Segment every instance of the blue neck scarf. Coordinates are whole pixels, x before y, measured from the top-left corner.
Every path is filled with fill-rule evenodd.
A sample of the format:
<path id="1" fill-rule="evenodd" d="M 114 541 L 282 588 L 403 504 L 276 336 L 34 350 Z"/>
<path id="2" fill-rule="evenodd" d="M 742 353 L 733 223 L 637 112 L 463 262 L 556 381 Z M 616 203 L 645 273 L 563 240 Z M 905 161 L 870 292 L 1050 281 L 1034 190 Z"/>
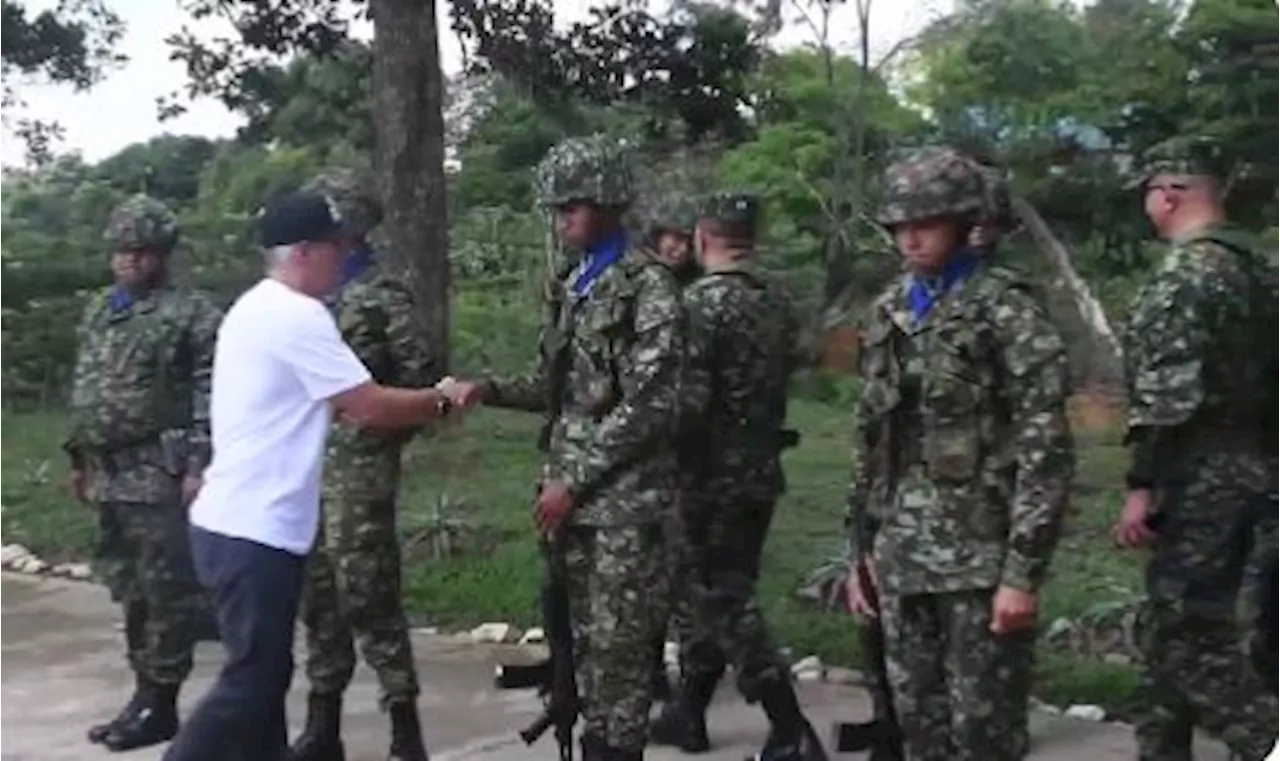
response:
<path id="1" fill-rule="evenodd" d="M 114 315 L 120 314 L 130 309 L 134 303 L 134 297 L 131 291 L 122 285 L 115 285 L 111 291 L 109 297 L 109 311 Z"/>
<path id="2" fill-rule="evenodd" d="M 586 249 L 583 266 L 572 287 L 578 296 L 583 296 L 589 292 L 593 284 L 608 268 L 623 257 L 627 249 L 627 237 L 624 230 L 620 229 L 609 234 L 602 239 Z"/>
<path id="3" fill-rule="evenodd" d="M 373 250 L 365 245 L 352 251 L 343 266 L 340 289 L 364 273 L 373 264 L 374 256 Z"/>
<path id="4" fill-rule="evenodd" d="M 944 265 L 941 272 L 933 276 L 913 275 L 906 297 L 914 319 L 918 323 L 928 315 L 939 300 L 954 287 L 969 277 L 977 268 L 981 261 L 979 253 L 967 248 L 961 248 L 951 254 Z"/>

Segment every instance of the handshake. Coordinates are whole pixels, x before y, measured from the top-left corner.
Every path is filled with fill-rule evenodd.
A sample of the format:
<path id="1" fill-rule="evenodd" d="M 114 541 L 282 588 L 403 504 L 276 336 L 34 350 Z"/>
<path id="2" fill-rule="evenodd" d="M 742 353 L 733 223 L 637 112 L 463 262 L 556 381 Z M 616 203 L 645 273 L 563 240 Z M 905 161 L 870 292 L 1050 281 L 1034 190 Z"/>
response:
<path id="1" fill-rule="evenodd" d="M 447 397 L 454 410 L 465 413 L 483 401 L 483 389 L 480 384 L 469 381 L 461 381 L 450 376 L 446 376 L 435 384 L 434 389 Z"/>

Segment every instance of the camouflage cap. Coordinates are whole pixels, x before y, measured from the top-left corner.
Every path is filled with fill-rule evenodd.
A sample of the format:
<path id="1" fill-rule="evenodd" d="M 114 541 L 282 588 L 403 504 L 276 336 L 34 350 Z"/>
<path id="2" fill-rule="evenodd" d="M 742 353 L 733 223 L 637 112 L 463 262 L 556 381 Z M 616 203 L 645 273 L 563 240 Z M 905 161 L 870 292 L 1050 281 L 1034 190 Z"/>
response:
<path id="1" fill-rule="evenodd" d="M 1222 178 L 1228 173 L 1229 169 L 1221 143 L 1209 137 L 1192 135 L 1173 137 L 1153 145 L 1144 152 L 1136 163 L 1135 172 L 1130 182 L 1130 186 L 1141 186 L 1156 175 L 1164 173 L 1179 175 L 1206 176 Z"/>
<path id="2" fill-rule="evenodd" d="M 915 150 L 887 168 L 885 175 L 885 199 L 878 216 L 878 222 L 887 225 L 941 216 L 983 212 L 988 206 L 987 193 L 983 176 L 972 161 L 953 149 L 940 147 Z"/>
<path id="3" fill-rule="evenodd" d="M 634 199 L 634 181 L 630 164 L 624 145 L 619 141 L 601 134 L 566 139 L 550 149 L 538 166 L 536 172 L 536 185 L 539 203 L 549 208 L 576 202 L 588 202 L 603 206 L 628 206 Z"/>
<path id="4" fill-rule="evenodd" d="M 712 219 L 727 223 L 749 225 L 754 232 L 759 222 L 760 214 L 759 197 L 753 193 L 741 191 L 719 191 L 711 194 L 702 200 L 698 214 L 699 219 Z"/>
<path id="5" fill-rule="evenodd" d="M 301 188 L 301 192 L 325 195 L 333 200 L 341 217 L 353 235 L 364 237 L 382 221 L 384 214 L 383 207 L 371 177 L 365 172 L 348 168 L 339 168 L 327 171 L 312 179 Z"/>
<path id="6" fill-rule="evenodd" d="M 114 251 L 126 251 L 146 249 L 167 253 L 176 245 L 179 235 L 178 219 L 165 203 L 144 194 L 137 194 L 115 207 L 110 214 L 103 233 L 103 241 Z"/>

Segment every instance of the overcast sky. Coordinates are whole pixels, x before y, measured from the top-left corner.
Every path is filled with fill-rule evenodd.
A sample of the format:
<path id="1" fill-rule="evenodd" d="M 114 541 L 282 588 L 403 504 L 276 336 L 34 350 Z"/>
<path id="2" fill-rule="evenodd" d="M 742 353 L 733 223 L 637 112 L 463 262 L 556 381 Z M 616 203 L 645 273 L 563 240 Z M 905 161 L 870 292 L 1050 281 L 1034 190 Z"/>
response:
<path id="1" fill-rule="evenodd" d="M 120 50 L 131 60 L 88 93 L 75 93 L 68 87 L 26 86 L 20 91 L 29 105 L 28 115 L 61 123 L 67 138 L 58 150 L 79 150 L 88 161 L 97 161 L 129 145 L 165 132 L 216 137 L 232 135 L 241 120 L 208 98 L 189 104 L 189 111 L 180 118 L 161 124 L 156 117 L 156 98 L 181 88 L 186 77 L 182 63 L 169 61 L 165 38 L 193 21 L 179 8 L 177 0 L 119 0 L 110 3 L 121 15 L 128 28 Z M 883 51 L 921 27 L 929 19 L 951 7 L 950 0 L 874 0 L 872 7 L 872 51 Z M 448 29 L 447 0 L 436 0 L 441 29 L 446 31 L 440 39 L 442 66 L 447 74 L 460 69 L 459 46 Z M 844 3 L 835 16 L 831 35 L 838 45 L 852 49 L 857 35 L 853 3 Z M 557 0 L 558 20 L 565 23 L 584 17 L 591 0 Z M 809 28 L 798 22 L 789 23 L 777 39 L 780 46 L 796 45 L 813 38 Z M 5 129 L 1 157 L 5 166 L 22 163 L 23 146 Z M 230 26 L 216 19 L 193 27 L 201 37 L 227 36 Z M 24 0 L 30 12 L 54 7 L 58 0 Z M 356 27 L 357 36 L 368 38 L 372 31 L 366 23 Z M 796 18 L 791 1 L 784 0 L 786 18 Z M 666 4 L 663 0 L 654 0 L 651 7 L 658 8 Z"/>

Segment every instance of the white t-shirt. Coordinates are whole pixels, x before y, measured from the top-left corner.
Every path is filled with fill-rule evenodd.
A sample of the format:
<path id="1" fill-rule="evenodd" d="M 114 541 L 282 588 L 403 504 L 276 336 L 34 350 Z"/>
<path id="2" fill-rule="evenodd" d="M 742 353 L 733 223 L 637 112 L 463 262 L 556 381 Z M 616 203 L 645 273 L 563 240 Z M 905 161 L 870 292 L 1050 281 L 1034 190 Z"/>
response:
<path id="1" fill-rule="evenodd" d="M 1268 756 L 1261 761 L 1280 761 L 1280 739 L 1277 740 L 1274 748 L 1271 748 L 1271 752 L 1266 754 Z"/>
<path id="2" fill-rule="evenodd" d="M 1271 752 L 1266 754 L 1268 756 L 1261 761 L 1280 761 L 1280 739 L 1277 740 L 1274 748 L 1271 748 Z"/>
<path id="3" fill-rule="evenodd" d="M 228 311 L 218 331 L 212 375 L 211 412 L 212 460 L 204 475 L 204 484 L 190 510 L 190 523 L 208 531 L 251 541 L 305 556 L 313 547 L 318 525 L 323 453 L 331 415 L 330 398 L 371 380 L 371 374 L 342 339 L 332 315 L 320 301 L 300 293 L 268 277 L 244 293 Z"/>

